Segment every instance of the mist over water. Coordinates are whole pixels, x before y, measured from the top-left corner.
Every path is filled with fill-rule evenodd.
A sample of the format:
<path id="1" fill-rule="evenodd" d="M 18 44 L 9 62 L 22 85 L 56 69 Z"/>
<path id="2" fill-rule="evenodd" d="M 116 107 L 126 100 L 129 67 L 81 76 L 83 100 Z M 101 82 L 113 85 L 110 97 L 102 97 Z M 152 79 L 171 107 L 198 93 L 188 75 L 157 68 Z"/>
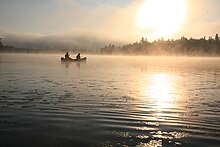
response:
<path id="1" fill-rule="evenodd" d="M 148 57 L 126 56 L 106 56 L 84 55 L 89 59 L 85 62 L 79 63 L 60 63 L 60 57 L 64 55 L 56 54 L 0 54 L 0 146 L 71 146 L 173 146 L 209 146 L 218 147 L 220 142 L 220 58 L 178 57 Z"/>

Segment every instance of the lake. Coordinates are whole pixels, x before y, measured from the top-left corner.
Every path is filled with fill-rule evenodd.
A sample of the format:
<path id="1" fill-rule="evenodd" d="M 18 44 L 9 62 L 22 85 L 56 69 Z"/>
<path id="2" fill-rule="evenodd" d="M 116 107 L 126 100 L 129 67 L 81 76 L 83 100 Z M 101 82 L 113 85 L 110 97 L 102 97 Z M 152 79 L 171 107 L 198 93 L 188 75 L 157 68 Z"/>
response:
<path id="1" fill-rule="evenodd" d="M 48 147 L 97 146 L 101 147 L 116 146 L 135 147 L 188 146 L 198 147 L 205 146 L 218 147 L 220 144 L 220 58 L 194 57 L 161 57 L 117 56 L 106 56 L 86 55 L 88 59 L 86 62 L 76 63 L 61 63 L 60 58 L 62 54 L 6 54 L 0 53 L 0 147 L 12 146 L 35 147 L 44 146 Z"/>

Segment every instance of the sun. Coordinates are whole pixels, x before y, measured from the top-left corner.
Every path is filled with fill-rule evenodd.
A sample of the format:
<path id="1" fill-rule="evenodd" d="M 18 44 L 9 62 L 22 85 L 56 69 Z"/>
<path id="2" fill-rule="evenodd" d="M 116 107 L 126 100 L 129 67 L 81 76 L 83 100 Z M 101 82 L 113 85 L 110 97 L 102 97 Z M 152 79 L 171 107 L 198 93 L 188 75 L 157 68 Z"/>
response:
<path id="1" fill-rule="evenodd" d="M 142 4 L 138 10 L 137 15 L 137 19 L 136 24 L 137 22 L 137 28 L 142 31 L 149 32 L 153 33 L 156 36 L 161 37 L 168 36 L 175 32 L 177 32 L 181 25 L 184 21 L 186 14 L 186 4 L 185 0 L 144 0 L 146 1 Z"/>

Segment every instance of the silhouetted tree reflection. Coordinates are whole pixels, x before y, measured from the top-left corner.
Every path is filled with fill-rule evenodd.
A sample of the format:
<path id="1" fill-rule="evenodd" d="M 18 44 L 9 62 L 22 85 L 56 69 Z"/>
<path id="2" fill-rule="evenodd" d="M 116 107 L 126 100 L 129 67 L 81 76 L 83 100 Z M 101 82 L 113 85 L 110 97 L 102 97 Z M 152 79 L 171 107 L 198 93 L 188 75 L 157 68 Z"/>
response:
<path id="1" fill-rule="evenodd" d="M 199 39 L 189 38 L 189 39 L 183 36 L 179 39 L 175 40 L 173 39 L 169 39 L 165 41 L 163 38 L 156 40 L 152 42 L 148 42 L 147 38 L 142 37 L 140 41 L 132 44 L 128 44 L 121 46 L 117 46 L 110 44 L 101 49 L 101 53 L 104 54 L 126 54 L 147 55 L 186 55 L 190 56 L 201 55 L 208 55 L 213 56 L 220 55 L 220 43 L 218 34 L 216 34 L 214 40 L 211 36 L 207 39 L 204 37 Z"/>

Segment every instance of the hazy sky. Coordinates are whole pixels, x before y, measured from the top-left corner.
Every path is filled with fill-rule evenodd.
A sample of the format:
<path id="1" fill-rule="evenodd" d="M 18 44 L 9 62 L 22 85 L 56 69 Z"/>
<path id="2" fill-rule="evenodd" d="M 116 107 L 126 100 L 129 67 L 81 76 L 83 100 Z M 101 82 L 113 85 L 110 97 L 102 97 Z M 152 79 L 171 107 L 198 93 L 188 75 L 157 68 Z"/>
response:
<path id="1" fill-rule="evenodd" d="M 51 46 L 48 44 L 55 44 L 51 47 L 56 47 L 56 45 L 60 47 L 70 47 L 95 48 L 110 43 L 125 43 L 139 41 L 142 36 L 147 37 L 150 41 L 161 37 L 170 38 L 179 38 L 182 36 L 198 38 L 205 36 L 213 36 L 217 33 L 220 33 L 220 0 L 154 0 L 154 2 L 149 2 L 153 0 L 0 0 L 0 35 L 3 39 L 3 43 L 15 45 L 19 47 L 24 47 L 29 45 L 36 46 Z M 176 1 L 180 1 L 184 2 L 184 7 L 182 3 L 176 3 Z M 159 5 L 162 1 L 167 3 Z M 168 15 L 173 15 L 172 17 L 168 17 Z M 176 7 L 178 9 L 172 9 Z"/>

